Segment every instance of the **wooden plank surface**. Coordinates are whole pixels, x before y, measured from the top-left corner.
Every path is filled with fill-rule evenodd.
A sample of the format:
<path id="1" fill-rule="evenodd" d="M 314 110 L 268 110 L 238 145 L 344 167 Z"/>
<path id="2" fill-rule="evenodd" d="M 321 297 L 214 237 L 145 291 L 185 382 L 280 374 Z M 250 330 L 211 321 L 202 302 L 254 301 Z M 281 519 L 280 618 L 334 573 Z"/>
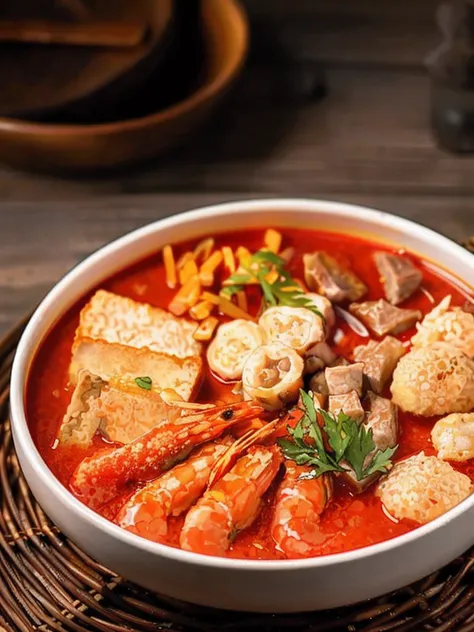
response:
<path id="1" fill-rule="evenodd" d="M 35 306 L 58 279 L 79 261 L 105 243 L 133 229 L 165 216 L 194 208 L 201 205 L 259 196 L 232 194 L 184 194 L 153 196 L 125 196 L 83 201 L 70 201 L 66 208 L 63 203 L 12 203 L 3 205 L 0 257 L 0 334 Z M 401 215 L 427 225 L 459 241 L 474 233 L 474 215 L 470 213 L 471 203 L 468 198 L 418 197 L 364 194 L 337 194 L 324 197 L 371 206 Z"/>
<path id="2" fill-rule="evenodd" d="M 15 172 L 0 167 L 0 332 L 34 305 L 48 289 L 75 262 L 110 239 L 154 219 L 204 203 L 253 196 L 308 196 L 365 203 L 415 219 L 458 239 L 474 233 L 474 158 L 451 155 L 436 147 L 429 124 L 430 83 L 423 65 L 426 54 L 440 41 L 434 21 L 436 0 L 356 0 L 294 0 L 290 3 L 271 0 L 243 0 L 251 16 L 253 47 L 248 67 L 228 104 L 188 146 L 148 165 L 115 174 L 90 178 L 62 179 Z M 313 97 L 319 74 L 324 73 L 327 95 L 323 100 Z"/>

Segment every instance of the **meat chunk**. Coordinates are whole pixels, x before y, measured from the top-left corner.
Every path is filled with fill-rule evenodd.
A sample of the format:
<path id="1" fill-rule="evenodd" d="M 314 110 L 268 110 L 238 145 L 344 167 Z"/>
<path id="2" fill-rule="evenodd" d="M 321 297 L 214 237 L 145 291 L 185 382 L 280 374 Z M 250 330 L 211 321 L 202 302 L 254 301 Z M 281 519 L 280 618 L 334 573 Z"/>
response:
<path id="1" fill-rule="evenodd" d="M 407 519 L 421 524 L 425 524 L 442 515 L 468 497 L 472 492 L 472 485 L 469 477 L 453 469 L 451 465 L 433 456 L 427 456 L 422 452 L 396 464 L 387 476 L 378 485 L 376 493 L 389 513 L 398 520 Z"/>
<path id="2" fill-rule="evenodd" d="M 79 326 L 76 333 L 73 351 L 77 348 L 83 338 L 119 344 L 137 348 L 147 348 L 153 351 L 183 358 L 199 356 L 202 350 L 202 345 L 194 339 L 193 335 L 197 327 L 197 323 L 182 318 L 178 318 L 166 311 L 104 290 L 98 290 L 86 306 L 81 310 Z"/>
<path id="3" fill-rule="evenodd" d="M 352 303 L 349 307 L 349 311 L 361 320 L 375 333 L 380 336 L 387 334 L 398 334 L 414 326 L 416 322 L 421 319 L 422 313 L 418 310 L 412 310 L 399 308 L 392 305 L 383 299 L 376 301 L 369 301 L 361 303 Z"/>
<path id="4" fill-rule="evenodd" d="M 337 416 L 341 411 L 359 424 L 364 420 L 365 412 L 361 404 L 357 391 L 354 390 L 348 393 L 340 395 L 329 395 L 329 411 Z"/>
<path id="5" fill-rule="evenodd" d="M 372 430 L 373 441 L 375 445 L 375 449 L 383 451 L 389 447 L 396 447 L 398 436 L 398 411 L 396 406 L 389 400 L 381 397 L 369 391 L 364 403 L 367 407 L 367 414 L 364 421 L 365 426 Z M 360 493 L 366 489 L 380 477 L 380 473 L 376 472 L 358 481 L 355 473 L 352 469 L 340 475 L 341 479 L 345 481 L 356 493 Z M 371 459 L 374 454 L 369 454 L 365 466 Z"/>
<path id="6" fill-rule="evenodd" d="M 388 380 L 390 379 L 397 364 L 400 359 L 407 351 L 400 340 L 387 335 L 381 342 L 370 341 L 367 345 L 360 345 L 354 349 L 354 360 L 364 363 L 363 371 L 372 391 L 376 393 L 380 394 Z"/>
<path id="7" fill-rule="evenodd" d="M 345 366 L 336 366 L 326 368 L 325 375 L 330 395 L 344 395 L 354 390 L 360 398 L 362 394 L 363 374 L 363 363 L 359 362 Z"/>
<path id="8" fill-rule="evenodd" d="M 337 357 L 327 343 L 321 341 L 306 351 L 304 355 L 304 372 L 306 375 L 315 373 L 317 371 L 322 369 L 326 366 L 330 365 L 335 361 Z"/>
<path id="9" fill-rule="evenodd" d="M 422 272 L 414 266 L 410 260 L 404 257 L 380 251 L 374 254 L 374 260 L 378 271 L 382 279 L 385 295 L 388 301 L 393 305 L 397 305 L 412 295 L 418 289 L 423 277 Z"/>
<path id="10" fill-rule="evenodd" d="M 398 410 L 395 404 L 388 399 L 379 396 L 374 393 L 369 391 L 366 398 L 367 414 L 364 424 L 372 430 L 374 442 L 377 450 L 384 450 L 389 447 L 393 447 L 397 444 L 398 434 Z"/>
<path id="11" fill-rule="evenodd" d="M 438 343 L 422 348 L 412 350 L 400 359 L 394 372 L 391 390 L 394 402 L 404 411 L 424 416 L 440 415 L 457 412 L 462 413 L 470 412 L 474 407 L 474 361 L 460 350 L 446 343 Z"/>
<path id="12" fill-rule="evenodd" d="M 141 389 L 135 392 L 122 388 L 114 386 L 87 371 L 81 371 L 70 403 L 59 430 L 58 439 L 60 443 L 85 447 L 89 446 L 95 433 L 99 430 L 111 441 L 123 443 L 129 443 L 174 414 L 157 393 Z"/>
<path id="13" fill-rule="evenodd" d="M 202 357 L 179 358 L 152 351 L 147 348 L 139 349 L 123 345 L 88 339 L 82 339 L 75 348 L 70 367 L 70 381 L 76 385 L 80 369 L 85 369 L 107 381 L 113 379 L 134 386 L 136 377 L 145 376 L 151 378 L 153 391 L 158 392 L 167 389 L 175 390 L 184 400 L 189 400 L 197 389 L 200 380 L 202 368 Z"/>
<path id="14" fill-rule="evenodd" d="M 460 461 L 466 461 L 474 458 L 474 412 L 463 414 L 455 413 L 448 415 L 437 421 L 432 429 L 431 434 L 432 441 L 434 446 L 438 452 L 438 458 L 445 460 Z"/>
<path id="15" fill-rule="evenodd" d="M 344 268 L 332 257 L 324 252 L 320 251 L 309 254 L 303 256 L 305 282 L 310 290 L 314 291 L 326 297 L 331 301 L 336 302 L 342 302 L 347 300 L 354 301 L 358 300 L 367 292 L 367 288 L 363 282 L 351 271 Z"/>

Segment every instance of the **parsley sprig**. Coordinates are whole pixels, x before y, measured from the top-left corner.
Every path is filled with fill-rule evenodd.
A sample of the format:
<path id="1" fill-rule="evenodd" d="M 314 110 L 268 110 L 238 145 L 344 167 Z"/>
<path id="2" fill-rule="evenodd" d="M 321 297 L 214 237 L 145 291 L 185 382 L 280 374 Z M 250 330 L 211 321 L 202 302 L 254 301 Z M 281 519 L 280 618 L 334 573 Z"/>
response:
<path id="1" fill-rule="evenodd" d="M 386 473 L 392 465 L 391 458 L 399 446 L 382 450 L 377 450 L 373 439 L 372 429 L 368 428 L 363 424 L 359 425 L 345 413 L 341 412 L 336 416 L 320 408 L 316 408 L 312 396 L 301 389 L 300 393 L 303 406 L 303 416 L 294 429 L 289 427 L 288 432 L 292 439 L 280 439 L 279 444 L 282 449 L 285 458 L 295 461 L 298 465 L 307 465 L 312 467 L 311 471 L 301 476 L 305 478 L 316 478 L 327 472 L 343 472 L 353 470 L 358 482 L 376 472 Z M 326 435 L 328 443 L 332 451 L 326 449 L 323 437 L 323 430 Z M 318 412 L 322 417 L 324 424 L 322 430 L 318 423 Z"/>
<path id="2" fill-rule="evenodd" d="M 265 308 L 276 306 L 304 307 L 312 311 L 322 318 L 322 314 L 312 302 L 304 293 L 285 268 L 286 261 L 271 251 L 259 250 L 251 256 L 246 266 L 242 266 L 246 273 L 239 272 L 227 278 L 227 284 L 223 291 L 226 296 L 230 297 L 244 289 L 245 285 L 256 278 L 262 289 Z M 273 272 L 277 275 L 273 283 L 268 280 Z"/>

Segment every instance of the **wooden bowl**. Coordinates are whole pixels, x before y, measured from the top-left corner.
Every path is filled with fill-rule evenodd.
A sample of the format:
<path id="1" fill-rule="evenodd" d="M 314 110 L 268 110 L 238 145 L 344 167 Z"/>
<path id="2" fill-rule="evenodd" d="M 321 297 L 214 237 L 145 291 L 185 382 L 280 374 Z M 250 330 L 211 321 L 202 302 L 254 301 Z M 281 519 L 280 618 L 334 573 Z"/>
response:
<path id="1" fill-rule="evenodd" d="M 72 171 L 88 171 L 121 166 L 153 157 L 178 144 L 182 144 L 186 137 L 208 117 L 224 95 L 241 70 L 246 56 L 248 45 L 248 25 L 245 14 L 237 0 L 202 0 L 202 28 L 204 47 L 204 74 L 199 87 L 186 99 L 166 109 L 138 118 L 118 122 L 88 125 L 70 125 L 26 122 L 9 118 L 0 118 L 0 162 L 29 170 L 57 172 Z"/>
<path id="2" fill-rule="evenodd" d="M 0 74 L 4 79 L 0 96 L 0 115 L 31 120 L 44 120 L 67 111 L 77 116 L 89 116 L 102 108 L 113 108 L 120 104 L 122 97 L 147 80 L 161 63 L 166 63 L 168 49 L 174 34 L 174 4 L 172 0 L 87 0 L 87 20 L 96 23 L 112 20 L 125 22 L 129 21 L 147 24 L 148 32 L 142 43 L 129 48 L 1 43 Z M 15 19 L 41 18 L 57 21 L 66 17 L 60 3 L 34 0 L 8 3 L 4 17 Z"/>

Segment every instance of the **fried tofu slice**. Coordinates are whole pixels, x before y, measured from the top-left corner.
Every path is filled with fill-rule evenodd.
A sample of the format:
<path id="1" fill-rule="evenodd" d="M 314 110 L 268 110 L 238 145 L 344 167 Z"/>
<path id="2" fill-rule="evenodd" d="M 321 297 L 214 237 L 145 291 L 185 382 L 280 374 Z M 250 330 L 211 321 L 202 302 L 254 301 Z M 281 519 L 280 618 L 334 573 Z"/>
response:
<path id="1" fill-rule="evenodd" d="M 118 384 L 114 385 L 85 370 L 80 370 L 78 380 L 69 405 L 58 432 L 59 444 L 87 447 L 91 444 L 94 435 L 98 430 L 109 440 L 122 443 L 129 443 L 160 423 L 168 419 L 170 415 L 179 415 L 178 409 L 171 410 L 156 392 L 140 389 L 134 390 Z"/>
<path id="2" fill-rule="evenodd" d="M 202 357 L 179 358 L 145 348 L 137 348 L 90 338 L 82 338 L 75 345 L 70 367 L 70 380 L 72 384 L 77 384 L 80 370 L 86 370 L 106 381 L 120 382 L 133 390 L 139 388 L 136 384 L 135 380 L 140 377 L 151 378 L 151 390 L 158 393 L 166 389 L 174 390 L 183 400 L 189 401 L 199 386 L 202 369 Z"/>
<path id="3" fill-rule="evenodd" d="M 183 318 L 176 317 L 165 310 L 143 303 L 103 290 L 98 290 L 81 312 L 79 326 L 77 330 L 73 347 L 73 353 L 84 339 L 88 339 L 123 345 L 140 349 L 147 348 L 152 351 L 182 358 L 199 356 L 202 351 L 202 345 L 193 336 L 197 328 L 197 323 Z"/>

